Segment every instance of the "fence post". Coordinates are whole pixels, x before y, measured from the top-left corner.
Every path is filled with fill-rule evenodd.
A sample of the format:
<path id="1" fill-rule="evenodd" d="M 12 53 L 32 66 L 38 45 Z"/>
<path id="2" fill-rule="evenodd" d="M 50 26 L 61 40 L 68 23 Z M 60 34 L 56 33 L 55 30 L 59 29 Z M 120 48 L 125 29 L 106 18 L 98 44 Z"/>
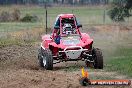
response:
<path id="1" fill-rule="evenodd" d="M 103 18 L 103 24 L 105 24 L 105 11 L 104 9 Z"/>
<path id="2" fill-rule="evenodd" d="M 48 30 L 47 25 L 47 2 L 45 2 L 45 13 L 46 21 L 45 19 L 46 25 L 46 29 L 45 27 L 46 31 L 46 35 L 47 33 L 47 28 Z"/>
<path id="3" fill-rule="evenodd" d="M 129 15 L 128 18 L 128 26 L 129 24 L 130 19 L 129 21 Z"/>
<path id="4" fill-rule="evenodd" d="M 73 2 L 72 7 L 72 14 L 74 14 L 74 12 L 75 2 Z"/>

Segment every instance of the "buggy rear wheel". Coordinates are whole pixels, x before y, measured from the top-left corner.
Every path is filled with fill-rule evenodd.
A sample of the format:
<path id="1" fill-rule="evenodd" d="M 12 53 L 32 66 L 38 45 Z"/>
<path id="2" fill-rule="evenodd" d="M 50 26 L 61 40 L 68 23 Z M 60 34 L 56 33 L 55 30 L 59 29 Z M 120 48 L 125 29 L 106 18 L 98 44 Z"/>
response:
<path id="1" fill-rule="evenodd" d="M 93 57 L 94 61 L 93 65 L 95 69 L 103 69 L 103 58 L 101 50 L 97 48 L 94 48 L 92 52 Z"/>

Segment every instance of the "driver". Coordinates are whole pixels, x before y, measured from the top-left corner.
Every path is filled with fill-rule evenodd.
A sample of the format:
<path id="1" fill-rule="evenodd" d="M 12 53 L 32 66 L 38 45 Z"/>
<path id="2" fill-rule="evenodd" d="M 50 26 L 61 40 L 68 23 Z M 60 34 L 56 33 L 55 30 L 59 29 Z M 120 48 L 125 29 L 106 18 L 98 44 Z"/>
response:
<path id="1" fill-rule="evenodd" d="M 66 23 L 65 25 L 64 23 L 63 30 L 63 34 L 71 34 L 72 30 L 72 26 L 70 24 Z"/>
<path id="2" fill-rule="evenodd" d="M 55 40 L 56 44 L 60 44 L 60 38 L 61 40 L 60 35 L 60 30 L 58 29 L 57 28 L 56 33 Z"/>

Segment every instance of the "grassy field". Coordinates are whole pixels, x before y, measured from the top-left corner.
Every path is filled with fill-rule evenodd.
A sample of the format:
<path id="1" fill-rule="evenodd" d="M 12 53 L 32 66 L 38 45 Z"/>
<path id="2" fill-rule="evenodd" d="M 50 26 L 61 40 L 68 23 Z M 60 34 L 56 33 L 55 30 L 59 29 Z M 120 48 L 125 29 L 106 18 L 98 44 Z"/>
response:
<path id="1" fill-rule="evenodd" d="M 32 28 L 42 27 L 42 23 L 38 22 L 34 23 L 30 23 L 18 22 L 8 22 L 6 23 L 0 23 L 0 32 L 11 32 L 23 30 L 34 29 Z"/>
<path id="2" fill-rule="evenodd" d="M 132 71 L 132 67 L 131 69 L 132 63 L 132 48 L 130 47 L 125 48 L 127 47 L 123 48 L 125 47 L 120 48 L 122 47 L 118 48 L 115 52 L 116 52 L 115 55 L 114 55 L 108 58 L 110 59 L 107 61 L 106 69 L 109 71 L 118 71 L 116 72 L 120 73 L 124 75 L 129 75 L 127 76 L 132 77 L 132 73 L 131 75 Z"/>
<path id="3" fill-rule="evenodd" d="M 2 38 L 1 40 L 2 42 L 4 38 L 5 39 L 10 42 L 10 39 L 8 38 L 12 38 L 12 34 L 9 33 L 14 33 L 20 31 L 25 31 L 26 33 L 26 30 L 38 29 L 39 32 L 39 28 L 43 29 L 44 31 L 45 27 L 45 9 L 43 7 L 33 6 L 1 6 L 0 9 L 0 14 L 2 11 L 6 11 L 11 13 L 15 8 L 16 10 L 16 8 L 20 10 L 21 14 L 21 18 L 27 14 L 34 15 L 38 16 L 39 17 L 39 21 L 37 22 L 27 23 L 29 22 L 0 22 L 0 38 Z M 102 24 L 103 22 L 103 18 L 102 20 L 103 14 L 104 9 L 103 8 L 89 7 L 49 7 L 48 10 L 48 28 L 52 28 L 54 24 L 56 16 L 59 14 L 66 13 L 72 13 L 76 14 L 77 17 L 84 26 L 84 28 L 87 28 L 88 24 Z M 98 19 L 98 20 L 95 19 L 99 18 Z M 40 35 L 39 33 L 38 35 Z M 2 43 L 3 45 L 3 42 Z"/>
<path id="4" fill-rule="evenodd" d="M 89 29 L 92 38 L 94 39 L 94 47 L 98 47 L 102 50 L 104 58 L 104 68 L 106 71 L 113 72 L 117 72 L 118 74 L 127 75 L 129 79 L 130 78 L 132 77 L 132 67 L 131 69 L 132 63 L 131 64 L 132 58 L 132 31 L 130 30 L 126 30 L 126 27 L 113 26 L 114 27 L 110 26 L 106 25 L 107 26 L 98 26 L 91 28 L 91 30 L 95 30 L 91 32 Z M 96 30 L 98 29 L 98 31 L 94 31 Z"/>
<path id="5" fill-rule="evenodd" d="M 102 8 L 98 8 L 92 7 L 94 8 L 82 7 L 76 7 L 78 8 L 74 7 L 50 7 L 52 8 L 48 8 L 48 27 L 52 28 L 56 17 L 58 14 L 67 13 L 72 13 L 76 14 L 77 17 L 83 25 L 92 24 L 102 24 L 103 22 L 103 15 L 104 9 Z M 28 6 L 26 7 L 22 6 L 16 7 L 18 6 L 14 6 L 10 7 L 0 7 L 0 11 L 7 11 L 11 12 L 14 10 L 12 9 L 18 8 L 21 12 L 21 17 L 22 17 L 27 14 L 35 15 L 39 17 L 39 22 L 33 23 L 0 23 L 0 31 L 12 31 L 25 29 L 29 29 L 29 28 L 31 29 L 35 27 L 41 26 L 42 28 L 45 24 L 45 9 L 42 7 L 33 6 L 29 7 Z M 108 18 L 106 19 L 110 21 L 110 19 Z M 98 21 L 97 19 L 98 17 Z"/>
<path id="6" fill-rule="evenodd" d="M 87 25 L 102 24 L 113 24 L 113 23 L 109 18 L 107 15 L 107 13 L 108 10 L 104 9 L 106 8 L 101 7 L 49 7 L 48 10 L 48 27 L 51 28 L 52 28 L 56 17 L 58 14 L 67 13 L 74 13 L 77 17 L 79 19 L 80 23 L 82 23 L 84 27 L 87 27 Z M 38 22 L 30 23 L 11 22 L 7 23 L 0 23 L 0 32 L 7 31 L 14 31 L 26 29 L 31 29 L 37 27 L 44 27 L 45 25 L 45 11 L 44 7 L 32 6 L 2 6 L 4 7 L 0 7 L 0 12 L 4 11 L 8 11 L 11 12 L 15 9 L 17 8 L 18 9 L 21 11 L 21 17 L 22 17 L 27 14 L 35 15 L 39 17 L 39 21 Z M 132 19 L 132 18 L 129 18 L 129 23 L 131 23 Z M 104 10 L 105 12 L 105 19 L 104 16 Z M 128 21 L 128 19 L 125 20 Z"/>

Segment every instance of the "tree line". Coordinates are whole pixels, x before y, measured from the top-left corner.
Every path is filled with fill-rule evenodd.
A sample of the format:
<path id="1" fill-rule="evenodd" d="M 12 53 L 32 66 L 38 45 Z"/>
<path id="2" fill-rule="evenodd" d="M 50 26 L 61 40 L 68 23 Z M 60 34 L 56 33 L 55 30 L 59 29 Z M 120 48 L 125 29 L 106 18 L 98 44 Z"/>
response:
<path id="1" fill-rule="evenodd" d="M 106 4 L 110 3 L 108 2 L 112 0 L 110 0 L 0 0 L 0 5 L 5 5 L 18 4 L 46 4 L 44 3 L 53 4 L 72 4 L 70 5 L 76 4 L 74 5 L 78 4 L 76 5 L 81 4 L 81 5 L 88 4 L 94 5 L 101 4 Z"/>
<path id="2" fill-rule="evenodd" d="M 125 18 L 127 18 L 131 16 L 132 16 L 132 0 L 115 0 L 112 5 L 112 7 L 109 11 L 108 13 L 110 17 L 113 21 L 125 21 Z"/>

